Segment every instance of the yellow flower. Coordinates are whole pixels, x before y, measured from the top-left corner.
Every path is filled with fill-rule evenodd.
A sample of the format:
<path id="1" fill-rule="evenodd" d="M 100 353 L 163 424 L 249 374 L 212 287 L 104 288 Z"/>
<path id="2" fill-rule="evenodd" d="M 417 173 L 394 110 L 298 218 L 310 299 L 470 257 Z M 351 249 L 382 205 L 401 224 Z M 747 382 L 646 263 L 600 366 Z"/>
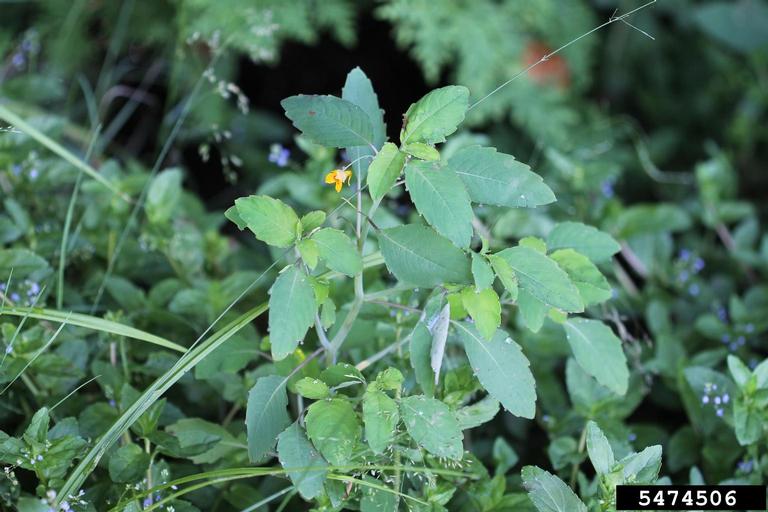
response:
<path id="1" fill-rule="evenodd" d="M 343 183 L 346 181 L 348 185 L 351 183 L 352 171 L 346 170 L 335 169 L 328 173 L 325 178 L 325 183 L 330 184 L 335 183 L 335 188 L 336 192 L 340 192 L 343 186 Z"/>

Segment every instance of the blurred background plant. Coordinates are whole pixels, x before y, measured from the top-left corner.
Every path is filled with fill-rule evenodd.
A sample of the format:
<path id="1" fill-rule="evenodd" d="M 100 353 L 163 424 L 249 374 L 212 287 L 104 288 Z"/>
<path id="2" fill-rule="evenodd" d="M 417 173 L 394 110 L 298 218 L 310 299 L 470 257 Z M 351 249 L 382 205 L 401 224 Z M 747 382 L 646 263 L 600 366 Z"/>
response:
<path id="1" fill-rule="evenodd" d="M 264 300 L 281 254 L 228 226 L 222 212 L 238 197 L 254 192 L 278 197 L 302 211 L 334 209 L 341 201 L 322 178 L 345 157 L 295 134 L 278 101 L 306 91 L 338 94 L 348 70 L 359 65 L 374 82 L 392 140 L 409 104 L 435 86 L 461 83 L 476 101 L 554 49 L 640 4 L 613 0 L 291 1 L 51 1 L 3 3 L 0 42 L 0 271 L 2 363 L 0 367 L 0 461 L 9 468 L 0 477 L 0 508 L 34 511 L 57 490 L 88 443 L 100 436 L 152 381 L 173 366 L 176 355 L 114 329 L 78 323 L 61 328 L 49 318 L 24 317 L 13 309 L 30 305 L 103 317 L 188 346 L 222 315 L 222 325 Z M 603 264 L 615 298 L 600 308 L 622 340 L 633 371 L 629 397 L 617 397 L 574 365 L 560 330 L 548 319 L 532 334 L 514 309 L 503 320 L 528 355 L 537 384 L 540 405 L 534 423 L 500 414 L 466 440 L 473 454 L 497 476 L 491 483 L 469 483 L 440 503 L 450 510 L 520 510 L 531 506 L 521 494 L 519 463 L 539 464 L 562 476 L 585 501 L 599 493 L 591 468 L 584 468 L 586 420 L 598 422 L 618 459 L 654 443 L 664 447 L 662 474 L 676 482 L 763 482 L 768 469 L 765 439 L 768 311 L 766 213 L 768 144 L 768 6 L 764 0 L 710 1 L 661 2 L 582 40 L 538 66 L 469 111 L 461 132 L 443 150 L 444 157 L 470 144 L 493 145 L 533 167 L 554 191 L 559 202 L 538 210 L 480 206 L 476 227 L 495 248 L 529 236 L 547 239 L 557 221 L 593 224 L 620 241 L 621 253 Z M 266 323 L 259 319 L 214 352 L 125 434 L 126 442 L 101 468 L 86 497 L 67 497 L 72 507 L 103 509 L 134 493 L 198 471 L 197 466 L 219 469 L 247 464 L 243 410 L 255 379 L 270 374 L 288 375 L 301 360 L 272 364 L 265 355 Z M 285 479 L 271 477 L 204 488 L 174 502 L 175 510 L 240 510 L 282 490 Z M 349 344 L 350 359 L 361 362 L 394 340 L 418 297 L 405 294 L 387 299 L 407 306 L 397 311 L 370 305 Z M 10 112 L 98 170 L 117 195 L 17 124 Z M 374 221 L 383 228 L 416 214 L 406 194 L 387 198 Z M 445 358 L 459 396 L 476 390 L 450 349 Z M 340 305 L 352 294 L 351 284 L 330 291 Z M 340 226 L 355 213 L 347 208 L 333 222 Z M 23 449 L 28 461 L 7 455 Z M 234 311 L 227 307 L 247 289 Z"/>

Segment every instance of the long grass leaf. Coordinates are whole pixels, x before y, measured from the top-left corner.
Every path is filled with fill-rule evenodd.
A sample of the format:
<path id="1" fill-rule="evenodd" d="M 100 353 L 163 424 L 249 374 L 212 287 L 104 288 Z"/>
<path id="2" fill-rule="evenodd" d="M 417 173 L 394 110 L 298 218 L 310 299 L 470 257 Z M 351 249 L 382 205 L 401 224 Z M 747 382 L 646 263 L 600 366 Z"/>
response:
<path id="1" fill-rule="evenodd" d="M 119 190 L 108 180 L 89 165 L 80 159 L 61 145 L 23 120 L 23 119 L 10 110 L 4 105 L 0 104 L 0 117 L 12 125 L 25 133 L 72 165 L 81 170 L 86 174 L 129 203 L 131 201 L 124 193 Z"/>
<path id="2" fill-rule="evenodd" d="M 111 321 L 85 314 L 71 313 L 48 309 L 29 307 L 7 307 L 0 311 L 0 316 L 7 315 L 26 317 L 35 319 L 67 324 L 87 328 L 150 343 L 183 353 L 187 351 L 186 348 L 162 337 L 116 322 Z"/>

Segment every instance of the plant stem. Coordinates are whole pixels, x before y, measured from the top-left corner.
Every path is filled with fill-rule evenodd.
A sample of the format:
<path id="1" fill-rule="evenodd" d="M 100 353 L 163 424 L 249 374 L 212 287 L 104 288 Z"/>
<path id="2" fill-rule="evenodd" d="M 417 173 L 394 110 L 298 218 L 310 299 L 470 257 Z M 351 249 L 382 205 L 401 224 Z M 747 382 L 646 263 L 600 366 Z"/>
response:
<path id="1" fill-rule="evenodd" d="M 579 454 L 583 453 L 586 446 L 586 441 L 587 429 L 585 424 L 581 434 L 578 446 L 578 452 Z M 572 488 L 575 486 L 578 474 L 579 463 L 574 463 L 573 466 L 570 479 L 570 487 Z"/>

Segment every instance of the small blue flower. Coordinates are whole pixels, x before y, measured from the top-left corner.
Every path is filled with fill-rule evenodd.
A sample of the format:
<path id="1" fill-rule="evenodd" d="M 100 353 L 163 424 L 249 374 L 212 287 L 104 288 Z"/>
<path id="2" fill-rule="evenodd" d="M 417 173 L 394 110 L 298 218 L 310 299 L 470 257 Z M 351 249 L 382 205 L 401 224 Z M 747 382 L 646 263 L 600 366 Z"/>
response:
<path id="1" fill-rule="evenodd" d="M 705 395 L 702 398 L 702 403 L 704 404 L 708 404 L 710 400 L 709 396 Z"/>
<path id="2" fill-rule="evenodd" d="M 145 508 L 150 507 L 153 503 L 153 499 L 150 495 L 143 500 L 143 505 Z"/>
<path id="3" fill-rule="evenodd" d="M 611 180 L 606 180 L 601 183 L 601 192 L 604 197 L 609 199 L 613 197 L 614 193 L 613 184 Z"/>
<path id="4" fill-rule="evenodd" d="M 729 334 L 723 334 L 721 338 L 722 343 L 726 343 L 725 344 L 729 343 L 731 339 Z"/>
<path id="5" fill-rule="evenodd" d="M 745 331 L 748 333 L 753 333 L 755 329 L 753 324 L 752 323 L 748 323 L 745 327 Z"/>
<path id="6" fill-rule="evenodd" d="M 15 293 L 11 293 L 9 299 L 13 302 L 18 302 L 20 299 L 20 297 L 18 293 L 14 292 Z"/>
<path id="7" fill-rule="evenodd" d="M 689 286 L 688 291 L 691 296 L 695 296 L 699 295 L 700 291 L 700 288 L 698 284 L 694 283 Z"/>
<path id="8" fill-rule="evenodd" d="M 13 174 L 17 176 L 20 175 L 20 174 L 22 170 L 22 166 L 19 164 L 14 164 L 11 169 Z"/>
<path id="9" fill-rule="evenodd" d="M 720 405 L 722 400 L 720 396 L 715 396 L 714 398 L 714 402 L 716 405 Z"/>
<path id="10" fill-rule="evenodd" d="M 719 319 L 724 322 L 727 321 L 728 316 L 727 315 L 727 311 L 724 307 L 720 306 L 722 307 L 718 307 L 716 314 L 717 314 L 718 318 Z"/>
<path id="11" fill-rule="evenodd" d="M 737 343 L 733 342 L 729 344 L 729 349 L 732 351 L 734 351 L 738 349 L 738 347 Z"/>
<path id="12" fill-rule="evenodd" d="M 697 257 L 694 261 L 693 266 L 693 271 L 697 273 L 701 271 L 705 267 L 705 263 L 702 258 Z"/>
<path id="13" fill-rule="evenodd" d="M 749 460 L 743 460 L 745 461 L 740 461 L 737 466 L 740 471 L 747 473 L 751 472 L 753 468 L 753 461 Z"/>
<path id="14" fill-rule="evenodd" d="M 688 271 L 684 270 L 682 270 L 678 276 L 678 280 L 682 283 L 684 283 L 689 279 L 690 275 Z"/>
<path id="15" fill-rule="evenodd" d="M 628 440 L 629 442 L 633 442 L 637 439 L 637 435 L 633 433 L 630 433 L 628 436 Z"/>
<path id="16" fill-rule="evenodd" d="M 270 162 L 274 163 L 280 167 L 284 167 L 287 166 L 290 155 L 290 150 L 284 147 L 280 144 L 273 144 L 270 148 L 270 153 L 268 158 Z"/>
<path id="17" fill-rule="evenodd" d="M 32 181 L 36 180 L 39 175 L 39 171 L 35 168 L 34 168 L 29 171 L 29 176 Z"/>
<path id="18" fill-rule="evenodd" d="M 10 354 L 13 350 L 12 346 L 10 345 L 8 345 L 5 350 L 5 354 Z"/>
<path id="19" fill-rule="evenodd" d="M 687 249 L 681 249 L 679 253 L 679 259 L 682 261 L 687 261 L 690 259 L 691 255 L 691 251 Z"/>
<path id="20" fill-rule="evenodd" d="M 727 404 L 729 401 L 730 400 L 729 395 L 728 393 L 724 393 L 722 396 L 722 402 L 725 404 Z"/>
<path id="21" fill-rule="evenodd" d="M 745 337 L 743 336 L 739 336 L 736 341 L 737 346 L 741 346 L 745 345 L 746 341 Z"/>
<path id="22" fill-rule="evenodd" d="M 23 54 L 24 53 L 19 52 L 15 54 L 14 54 L 12 58 L 12 63 L 16 68 L 20 68 L 25 64 L 26 60 Z"/>
<path id="23" fill-rule="evenodd" d="M 716 415 L 719 417 L 722 417 L 724 413 L 724 410 L 722 408 L 718 408 L 716 411 Z"/>
<path id="24" fill-rule="evenodd" d="M 6 285 L 5 283 L 0 282 L 0 291 L 5 291 Z"/>

